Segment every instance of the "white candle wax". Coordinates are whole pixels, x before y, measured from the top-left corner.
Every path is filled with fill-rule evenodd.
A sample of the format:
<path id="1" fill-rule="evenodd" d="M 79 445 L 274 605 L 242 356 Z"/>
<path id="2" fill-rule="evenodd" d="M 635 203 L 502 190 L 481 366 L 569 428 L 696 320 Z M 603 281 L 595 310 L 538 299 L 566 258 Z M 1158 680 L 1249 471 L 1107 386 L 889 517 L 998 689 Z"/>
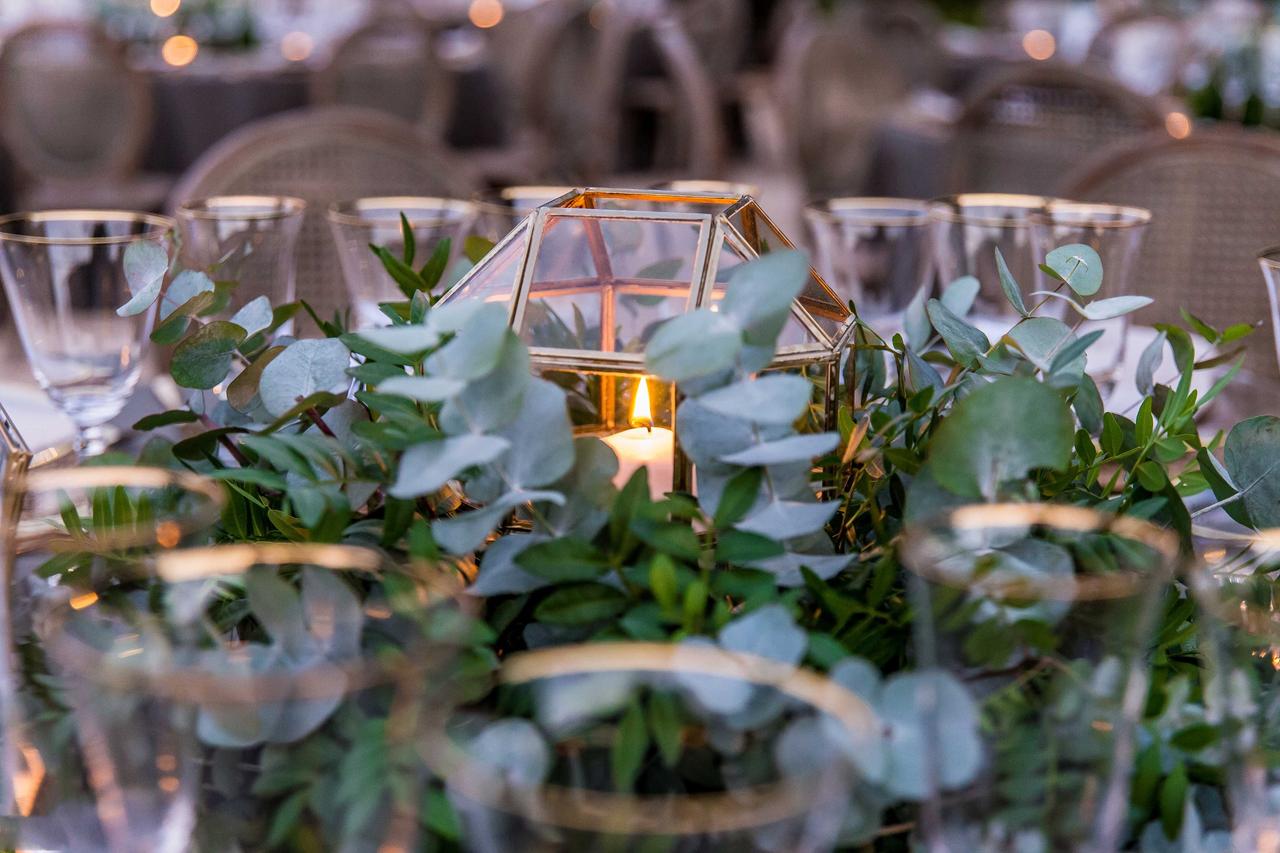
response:
<path id="1" fill-rule="evenodd" d="M 674 488 L 674 434 L 670 429 L 637 427 L 603 437 L 603 441 L 613 449 L 619 460 L 619 471 L 612 482 L 620 488 L 626 484 L 637 469 L 645 465 L 648 469 L 651 494 L 656 500 Z"/>

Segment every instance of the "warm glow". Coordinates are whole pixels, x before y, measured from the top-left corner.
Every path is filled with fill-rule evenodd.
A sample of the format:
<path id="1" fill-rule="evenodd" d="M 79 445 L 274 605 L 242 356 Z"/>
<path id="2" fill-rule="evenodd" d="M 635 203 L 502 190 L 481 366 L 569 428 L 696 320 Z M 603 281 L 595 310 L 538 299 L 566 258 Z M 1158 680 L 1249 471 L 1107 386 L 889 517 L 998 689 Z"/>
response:
<path id="1" fill-rule="evenodd" d="M 492 28 L 500 23 L 504 16 L 504 9 L 501 0 L 472 0 L 468 9 L 468 16 L 471 23 L 475 26 L 482 29 Z"/>
<path id="2" fill-rule="evenodd" d="M 308 33 L 300 31 L 294 31 L 286 34 L 281 38 L 280 50 L 283 57 L 287 60 L 295 62 L 303 61 L 311 55 L 314 45 L 313 39 Z"/>
<path id="3" fill-rule="evenodd" d="M 1050 59 L 1056 53 L 1056 40 L 1052 33 L 1042 29 L 1035 29 L 1026 33 L 1022 40 L 1023 49 L 1029 57 L 1035 60 L 1042 61 Z"/>
<path id="4" fill-rule="evenodd" d="M 181 537 L 181 528 L 178 523 L 171 520 L 166 520 L 157 524 L 156 529 L 156 541 L 159 546 L 163 548 L 173 548 L 179 544 Z"/>
<path id="5" fill-rule="evenodd" d="M 198 43 L 188 35 L 175 35 L 168 38 L 162 46 L 162 58 L 169 65 L 179 67 L 188 65 L 195 59 L 199 49 Z"/>
<path id="6" fill-rule="evenodd" d="M 1165 127 L 1170 136 L 1175 139 L 1183 139 L 1189 136 L 1191 132 L 1191 123 L 1189 118 L 1185 113 L 1175 111 L 1168 113 L 1165 119 Z"/>
<path id="7" fill-rule="evenodd" d="M 630 421 L 632 427 L 640 427 L 653 428 L 653 419 L 647 377 L 641 379 L 636 390 Z"/>
<path id="8" fill-rule="evenodd" d="M 98 600 L 98 595 L 91 591 L 73 597 L 69 602 L 70 607 L 74 610 L 81 610 L 90 606 Z"/>
<path id="9" fill-rule="evenodd" d="M 19 748 L 25 763 L 25 768 L 16 771 L 14 777 L 14 799 L 21 815 L 28 816 L 32 814 L 46 771 L 45 765 L 37 749 L 29 745 L 23 745 Z"/>
<path id="10" fill-rule="evenodd" d="M 150 8 L 152 13 L 161 18 L 169 17 L 177 12 L 181 4 L 181 0 L 150 0 Z"/>

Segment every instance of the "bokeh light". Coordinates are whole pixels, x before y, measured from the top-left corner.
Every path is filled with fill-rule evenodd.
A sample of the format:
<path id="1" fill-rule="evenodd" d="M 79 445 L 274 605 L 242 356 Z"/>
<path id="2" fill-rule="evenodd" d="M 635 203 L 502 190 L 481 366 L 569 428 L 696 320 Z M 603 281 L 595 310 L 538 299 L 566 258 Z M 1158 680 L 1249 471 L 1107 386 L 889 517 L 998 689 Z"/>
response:
<path id="1" fill-rule="evenodd" d="M 174 35 L 165 40 L 162 47 L 162 58 L 169 65 L 179 67 L 189 65 L 196 57 L 199 50 L 199 45 L 194 39 L 186 35 Z"/>
<path id="2" fill-rule="evenodd" d="M 1175 139 L 1183 139 L 1189 136 L 1191 132 L 1191 122 L 1189 118 L 1185 113 L 1175 111 L 1167 114 L 1165 118 L 1165 127 L 1170 136 Z"/>
<path id="3" fill-rule="evenodd" d="M 1052 33 L 1042 29 L 1034 29 L 1025 34 L 1022 41 L 1023 48 L 1027 55 L 1034 60 L 1043 61 L 1052 58 L 1056 51 L 1056 40 Z"/>
<path id="4" fill-rule="evenodd" d="M 171 16 L 177 12 L 181 5 L 181 0 L 150 0 L 150 10 L 157 16 L 162 18 Z"/>
<path id="5" fill-rule="evenodd" d="M 498 25 L 503 19 L 505 12 L 501 0 L 472 0 L 468 9 L 468 16 L 471 23 L 478 28 L 485 29 Z"/>
<path id="6" fill-rule="evenodd" d="M 300 31 L 294 31 L 286 34 L 282 37 L 280 44 L 280 50 L 283 57 L 287 60 L 297 62 L 307 59 L 312 53 L 314 46 L 314 41 L 308 33 Z"/>

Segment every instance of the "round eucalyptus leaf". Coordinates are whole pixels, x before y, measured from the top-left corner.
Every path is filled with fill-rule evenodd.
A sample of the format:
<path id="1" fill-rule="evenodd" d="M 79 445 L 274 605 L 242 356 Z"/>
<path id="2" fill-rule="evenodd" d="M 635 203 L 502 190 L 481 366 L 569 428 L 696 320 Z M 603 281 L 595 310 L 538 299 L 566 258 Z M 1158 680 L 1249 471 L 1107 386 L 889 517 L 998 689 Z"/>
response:
<path id="1" fill-rule="evenodd" d="M 1057 273 L 1073 291 L 1082 296 L 1091 296 L 1099 291 L 1103 278 L 1103 268 L 1101 258 L 1093 248 L 1084 244 L 1069 244 L 1057 248 L 1049 252 L 1046 257 L 1046 265 Z"/>
<path id="2" fill-rule="evenodd" d="M 724 313 L 701 309 L 674 318 L 662 324 L 647 345 L 645 355 L 647 371 L 669 381 L 680 382 L 714 374 L 734 366 L 743 344 L 742 329 Z"/>
<path id="3" fill-rule="evenodd" d="M 1008 337 L 1016 344 L 1019 351 L 1037 368 L 1047 373 L 1056 355 L 1068 341 L 1074 337 L 1069 327 L 1058 319 L 1046 317 L 1032 317 L 1021 321 L 1008 332 Z"/>
<path id="4" fill-rule="evenodd" d="M 956 279 L 947 285 L 944 289 L 940 300 L 956 317 L 963 317 L 970 312 L 980 290 L 980 284 L 978 279 L 970 274 Z"/>
<path id="5" fill-rule="evenodd" d="M 244 330 L 237 325 L 224 321 L 213 321 L 198 329 L 175 347 L 170 366 L 170 373 L 176 383 L 182 387 L 197 389 L 212 389 L 228 376 L 234 351 L 245 338 Z"/>
<path id="6" fill-rule="evenodd" d="M 951 492 L 966 497 L 994 499 L 1001 484 L 1024 477 L 1031 470 L 1041 468 L 1061 470 L 1069 461 L 1074 433 L 1074 421 L 1066 402 L 1051 388 L 1031 379 L 1020 377 L 1003 377 L 976 390 L 958 402 L 940 427 L 931 444 L 928 462 L 933 478 Z"/>
<path id="7" fill-rule="evenodd" d="M 273 312 L 269 299 L 265 296 L 259 296 L 247 303 L 234 313 L 230 321 L 240 326 L 246 330 L 246 334 L 250 336 L 269 327 L 273 320 Z"/>
<path id="8" fill-rule="evenodd" d="M 731 622 L 719 632 L 719 644 L 727 650 L 749 654 L 792 665 L 798 664 L 803 658 L 808 645 L 807 633 L 797 626 L 787 608 L 780 604 L 771 604 L 759 608 Z"/>
<path id="9" fill-rule="evenodd" d="M 954 314 L 947 306 L 937 299 L 929 299 L 926 308 L 929 319 L 942 338 L 952 356 L 961 364 L 972 367 L 976 365 L 980 357 L 990 349 L 990 341 L 983 332 Z"/>
<path id="10" fill-rule="evenodd" d="M 400 460 L 397 479 L 389 492 L 393 497 L 406 499 L 436 492 L 447 483 L 470 468 L 491 463 L 510 448 L 510 442 L 501 437 L 484 435 L 464 435 L 415 445 L 406 450 Z"/>
<path id="11" fill-rule="evenodd" d="M 194 270 L 184 270 L 175 276 L 166 290 L 162 299 L 159 314 L 161 320 L 168 317 L 194 297 L 202 293 L 212 293 L 216 289 L 213 281 L 205 273 Z"/>
<path id="12" fill-rule="evenodd" d="M 810 461 L 834 450 L 839 443 L 839 433 L 821 433 L 815 434 L 795 435 L 777 440 L 761 443 L 747 449 L 721 457 L 722 462 L 745 467 L 770 465 L 801 461 Z"/>
<path id="13" fill-rule="evenodd" d="M 336 339 L 327 338 L 315 340 L 300 340 L 291 344 L 264 368 L 259 384 L 259 395 L 267 411 L 277 418 L 292 408 L 298 401 L 318 392 L 334 392 L 350 384 L 346 372 L 350 362 L 350 352 L 342 342 Z"/>
<path id="14" fill-rule="evenodd" d="M 737 268 L 728 284 L 724 298 L 720 305 L 720 312 L 734 319 L 745 332 L 748 343 L 773 347 L 790 314 L 793 301 L 802 291 L 809 277 L 809 265 L 807 257 L 800 251 L 772 251 Z"/>
<path id="15" fill-rule="evenodd" d="M 826 502 L 822 503 L 780 500 L 773 500 L 738 524 L 737 529 L 762 535 L 781 541 L 817 533 L 823 529 L 838 507 L 837 502 Z"/>
<path id="16" fill-rule="evenodd" d="M 155 301 L 160 292 L 168 266 L 168 255 L 161 246 L 151 241 L 138 240 L 126 247 L 123 258 L 124 274 L 132 296 L 124 305 L 116 309 L 118 316 L 134 316 L 147 310 Z"/>
<path id="17" fill-rule="evenodd" d="M 790 424 L 801 416 L 811 401 L 812 387 L 806 378 L 792 374 L 771 373 L 767 375 L 741 381 L 707 393 L 698 398 L 701 405 L 716 413 L 741 418 L 754 423 L 779 425 Z"/>
<path id="18" fill-rule="evenodd" d="M 354 333 L 357 337 L 391 353 L 408 356 L 416 355 L 434 347 L 439 343 L 440 335 L 438 331 L 425 325 L 403 325 L 364 329 Z"/>
<path id="19" fill-rule="evenodd" d="M 511 446 L 502 464 L 509 485 L 514 488 L 537 488 L 552 484 L 571 470 L 575 457 L 572 426 L 568 417 L 565 391 L 548 380 L 534 379 L 525 392 L 520 410 L 516 417 L 499 432 Z"/>
<path id="20" fill-rule="evenodd" d="M 1245 494 L 1242 499 L 1250 521 L 1260 530 L 1280 526 L 1280 417 L 1263 415 L 1247 419 L 1237 424 L 1228 434 L 1224 447 L 1224 465 L 1236 487 Z"/>
<path id="21" fill-rule="evenodd" d="M 472 758 L 488 766 L 489 770 L 496 773 L 513 785 L 526 788 L 534 786 L 542 782 L 550 770 L 552 763 L 551 751 L 534 722 L 520 719 L 503 719 L 489 724 L 473 739 L 466 745 L 466 750 Z"/>
<path id="22" fill-rule="evenodd" d="M 388 378 L 378 385 L 378 391 L 403 396 L 422 402 L 440 402 L 454 397 L 466 388 L 466 384 L 463 380 L 437 377 L 399 375 Z"/>
<path id="23" fill-rule="evenodd" d="M 979 736 L 977 704 L 962 683 L 949 673 L 936 670 L 922 670 L 896 675 L 884 683 L 878 710 L 889 728 L 889 752 L 888 787 L 900 796 L 921 800 L 929 794 L 929 780 L 933 776 L 944 791 L 964 787 L 975 778 L 983 762 L 982 744 Z"/>
<path id="24" fill-rule="evenodd" d="M 508 328 L 506 311 L 502 306 L 484 302 L 464 301 L 433 309 L 427 318 L 427 326 L 441 335 L 452 334 L 452 339 L 431 356 L 427 366 L 431 372 L 455 379 L 468 380 L 483 377 L 496 369 L 504 352 L 504 344 Z"/>

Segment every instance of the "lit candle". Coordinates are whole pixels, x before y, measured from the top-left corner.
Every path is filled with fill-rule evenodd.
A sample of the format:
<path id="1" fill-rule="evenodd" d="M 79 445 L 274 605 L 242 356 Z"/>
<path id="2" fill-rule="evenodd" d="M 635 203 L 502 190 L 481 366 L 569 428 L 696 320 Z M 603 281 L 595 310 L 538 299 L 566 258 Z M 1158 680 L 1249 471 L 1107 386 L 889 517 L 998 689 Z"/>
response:
<path id="1" fill-rule="evenodd" d="M 651 496 L 659 498 L 674 488 L 674 434 L 672 430 L 654 426 L 647 382 L 647 378 L 642 378 L 637 388 L 630 421 L 633 427 L 605 437 L 603 441 L 613 449 L 619 460 L 619 470 L 613 481 L 620 489 L 641 466 L 648 467 Z"/>

